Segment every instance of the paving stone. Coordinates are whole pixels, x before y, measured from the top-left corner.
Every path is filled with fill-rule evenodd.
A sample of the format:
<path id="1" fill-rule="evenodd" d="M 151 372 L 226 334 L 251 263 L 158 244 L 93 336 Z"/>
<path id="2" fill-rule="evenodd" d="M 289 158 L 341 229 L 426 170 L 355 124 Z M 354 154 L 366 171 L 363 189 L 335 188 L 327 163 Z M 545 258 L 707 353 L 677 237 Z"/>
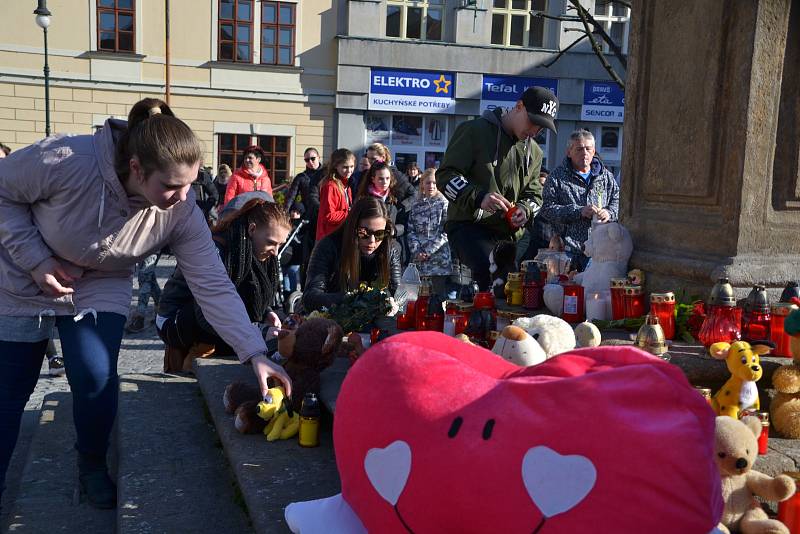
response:
<path id="1" fill-rule="evenodd" d="M 255 530 L 258 534 L 288 532 L 284 519 L 284 507 L 292 502 L 328 497 L 340 492 L 340 483 L 334 457 L 330 421 L 324 421 L 321 427 L 320 448 L 301 448 L 296 439 L 268 443 L 263 435 L 241 435 L 233 427 L 233 417 L 225 413 L 222 398 L 226 385 L 237 380 L 247 381 L 256 384 L 255 376 L 250 368 L 235 360 L 212 359 L 195 360 L 195 371 L 223 447 L 235 474 Z"/>
<path id="2" fill-rule="evenodd" d="M 119 474 L 118 478 L 119 498 L 117 532 L 121 534 L 169 534 L 182 532 L 203 533 L 235 532 L 240 533 L 252 532 L 248 518 L 243 508 L 237 505 L 233 478 L 213 427 L 205 416 L 205 404 L 196 381 L 189 377 L 160 374 L 134 374 L 121 376 L 118 427 Z"/>
<path id="3" fill-rule="evenodd" d="M 29 457 L 22 474 L 19 491 L 9 513 L 7 529 L 11 533 L 32 533 L 55 532 L 78 533 L 109 533 L 114 531 L 116 516 L 114 510 L 98 510 L 81 501 L 78 489 L 74 427 L 72 416 L 72 398 L 70 393 L 59 392 L 45 395 L 37 428 L 30 445 Z M 114 477 L 114 443 L 112 442 L 110 461 L 111 476 Z"/>

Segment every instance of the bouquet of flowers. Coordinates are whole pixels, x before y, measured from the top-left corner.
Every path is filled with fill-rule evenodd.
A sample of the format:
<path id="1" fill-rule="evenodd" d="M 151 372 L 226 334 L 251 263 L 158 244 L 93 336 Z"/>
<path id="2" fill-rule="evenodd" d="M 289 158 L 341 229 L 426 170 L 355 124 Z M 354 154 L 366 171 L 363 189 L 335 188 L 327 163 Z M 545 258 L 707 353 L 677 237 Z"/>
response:
<path id="1" fill-rule="evenodd" d="M 369 287 L 364 283 L 356 290 L 348 292 L 342 302 L 331 307 L 327 312 L 327 316 L 338 323 L 342 328 L 344 332 L 356 332 L 363 331 L 378 318 L 391 315 L 397 309 L 389 293 L 383 289 Z"/>

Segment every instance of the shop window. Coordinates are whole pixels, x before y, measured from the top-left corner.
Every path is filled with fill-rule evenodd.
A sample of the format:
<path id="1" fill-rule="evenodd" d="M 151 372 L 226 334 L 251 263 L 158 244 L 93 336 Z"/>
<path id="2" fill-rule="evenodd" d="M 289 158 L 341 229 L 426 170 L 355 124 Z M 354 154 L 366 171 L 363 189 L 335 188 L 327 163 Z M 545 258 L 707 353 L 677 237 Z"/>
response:
<path id="1" fill-rule="evenodd" d="M 630 20 L 630 9 L 622 5 L 612 2 L 612 0 L 595 0 L 593 16 L 602 26 L 611 39 L 622 49 L 623 53 L 627 53 L 629 24 Z M 611 48 L 604 42 L 602 44 L 605 53 L 609 53 Z"/>
<path id="2" fill-rule="evenodd" d="M 227 164 L 232 170 L 236 170 L 242 163 L 243 152 L 247 147 L 252 145 L 251 135 L 243 134 L 218 134 L 218 158 L 217 156 L 218 165 Z"/>
<path id="3" fill-rule="evenodd" d="M 387 37 L 394 37 L 408 39 L 416 39 L 432 41 L 441 41 L 443 25 L 445 0 L 389 0 L 387 4 L 386 33 Z"/>
<path id="4" fill-rule="evenodd" d="M 135 0 L 97 0 L 97 49 L 102 51 L 115 52 L 135 52 Z"/>
<path id="5" fill-rule="evenodd" d="M 545 18 L 532 16 L 531 11 L 547 12 L 547 0 L 493 0 L 492 15 L 491 43 L 496 45 L 540 48 L 544 46 L 545 38 Z"/>
<path id="6" fill-rule="evenodd" d="M 265 152 L 265 157 L 262 163 L 268 171 L 274 186 L 277 186 L 287 182 L 289 177 L 290 137 L 278 136 L 258 136 L 257 143 Z"/>
<path id="7" fill-rule="evenodd" d="M 445 116 L 392 113 L 369 113 L 366 118 L 366 131 L 365 144 L 380 143 L 387 145 L 392 152 L 395 165 L 403 172 L 409 162 L 416 162 L 421 169 L 437 167 L 441 161 L 448 141 L 448 122 Z"/>
<path id="8" fill-rule="evenodd" d="M 252 62 L 252 38 L 254 7 L 254 0 L 219 0 L 218 23 L 218 61 L 224 61 L 248 63 Z"/>
<path id="9" fill-rule="evenodd" d="M 264 2 L 262 4 L 261 39 L 261 64 L 293 65 L 295 60 L 296 20 L 295 4 L 284 2 Z"/>

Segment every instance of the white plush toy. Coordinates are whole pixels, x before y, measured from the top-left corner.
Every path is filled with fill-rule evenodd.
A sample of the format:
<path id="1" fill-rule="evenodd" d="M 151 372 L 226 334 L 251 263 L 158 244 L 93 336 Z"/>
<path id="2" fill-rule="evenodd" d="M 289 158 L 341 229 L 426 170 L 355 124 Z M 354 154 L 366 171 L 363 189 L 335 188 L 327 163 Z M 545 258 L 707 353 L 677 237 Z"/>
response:
<path id="1" fill-rule="evenodd" d="M 600 345 L 601 339 L 601 334 L 597 326 L 590 322 L 582 322 L 575 327 L 576 346 L 580 348 L 591 347 L 596 347 Z"/>
<path id="2" fill-rule="evenodd" d="M 548 310 L 555 315 L 562 316 L 563 306 L 563 295 L 564 293 L 563 286 L 559 284 L 546 284 L 543 289 L 543 301 Z"/>
<path id="3" fill-rule="evenodd" d="M 509 325 L 504 328 L 492 348 L 492 352 L 517 365 L 524 367 L 535 365 L 543 362 L 547 359 L 547 355 L 538 342 L 523 329 L 517 326 Z"/>
<path id="4" fill-rule="evenodd" d="M 536 316 L 528 318 L 518 318 L 511 324 L 523 328 L 541 346 L 548 358 L 567 351 L 573 350 L 576 346 L 576 339 L 575 334 L 571 326 L 567 322 L 560 318 L 545 314 L 541 314 Z"/>
<path id="5" fill-rule="evenodd" d="M 574 330 L 567 322 L 560 318 L 545 314 L 541 314 L 536 316 L 517 319 L 511 324 L 525 330 L 541 348 L 544 352 L 547 358 L 578 348 L 599 346 L 601 339 L 601 335 L 598 328 L 591 323 L 584 322 L 576 326 Z"/>
<path id="6" fill-rule="evenodd" d="M 585 255 L 591 257 L 591 262 L 584 272 L 577 274 L 574 279 L 585 288 L 585 294 L 608 292 L 611 278 L 624 278 L 628 270 L 628 262 L 633 250 L 632 240 L 627 228 L 616 222 L 593 224 L 589 238 L 585 243 Z"/>

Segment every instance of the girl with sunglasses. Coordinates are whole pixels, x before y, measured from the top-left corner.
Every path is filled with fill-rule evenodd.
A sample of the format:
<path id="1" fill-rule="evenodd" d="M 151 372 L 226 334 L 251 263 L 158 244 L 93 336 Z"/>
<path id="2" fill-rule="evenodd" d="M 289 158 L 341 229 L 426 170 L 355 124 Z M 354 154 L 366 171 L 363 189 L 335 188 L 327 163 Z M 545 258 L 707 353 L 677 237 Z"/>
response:
<path id="1" fill-rule="evenodd" d="M 317 243 L 312 253 L 308 267 L 307 282 L 303 297 L 303 305 L 306 312 L 332 306 L 342 301 L 346 292 L 357 289 L 362 282 L 374 287 L 386 288 L 393 295 L 399 284 L 401 276 L 400 250 L 392 235 L 392 226 L 385 204 L 375 197 L 365 197 L 356 202 L 340 228 Z"/>

